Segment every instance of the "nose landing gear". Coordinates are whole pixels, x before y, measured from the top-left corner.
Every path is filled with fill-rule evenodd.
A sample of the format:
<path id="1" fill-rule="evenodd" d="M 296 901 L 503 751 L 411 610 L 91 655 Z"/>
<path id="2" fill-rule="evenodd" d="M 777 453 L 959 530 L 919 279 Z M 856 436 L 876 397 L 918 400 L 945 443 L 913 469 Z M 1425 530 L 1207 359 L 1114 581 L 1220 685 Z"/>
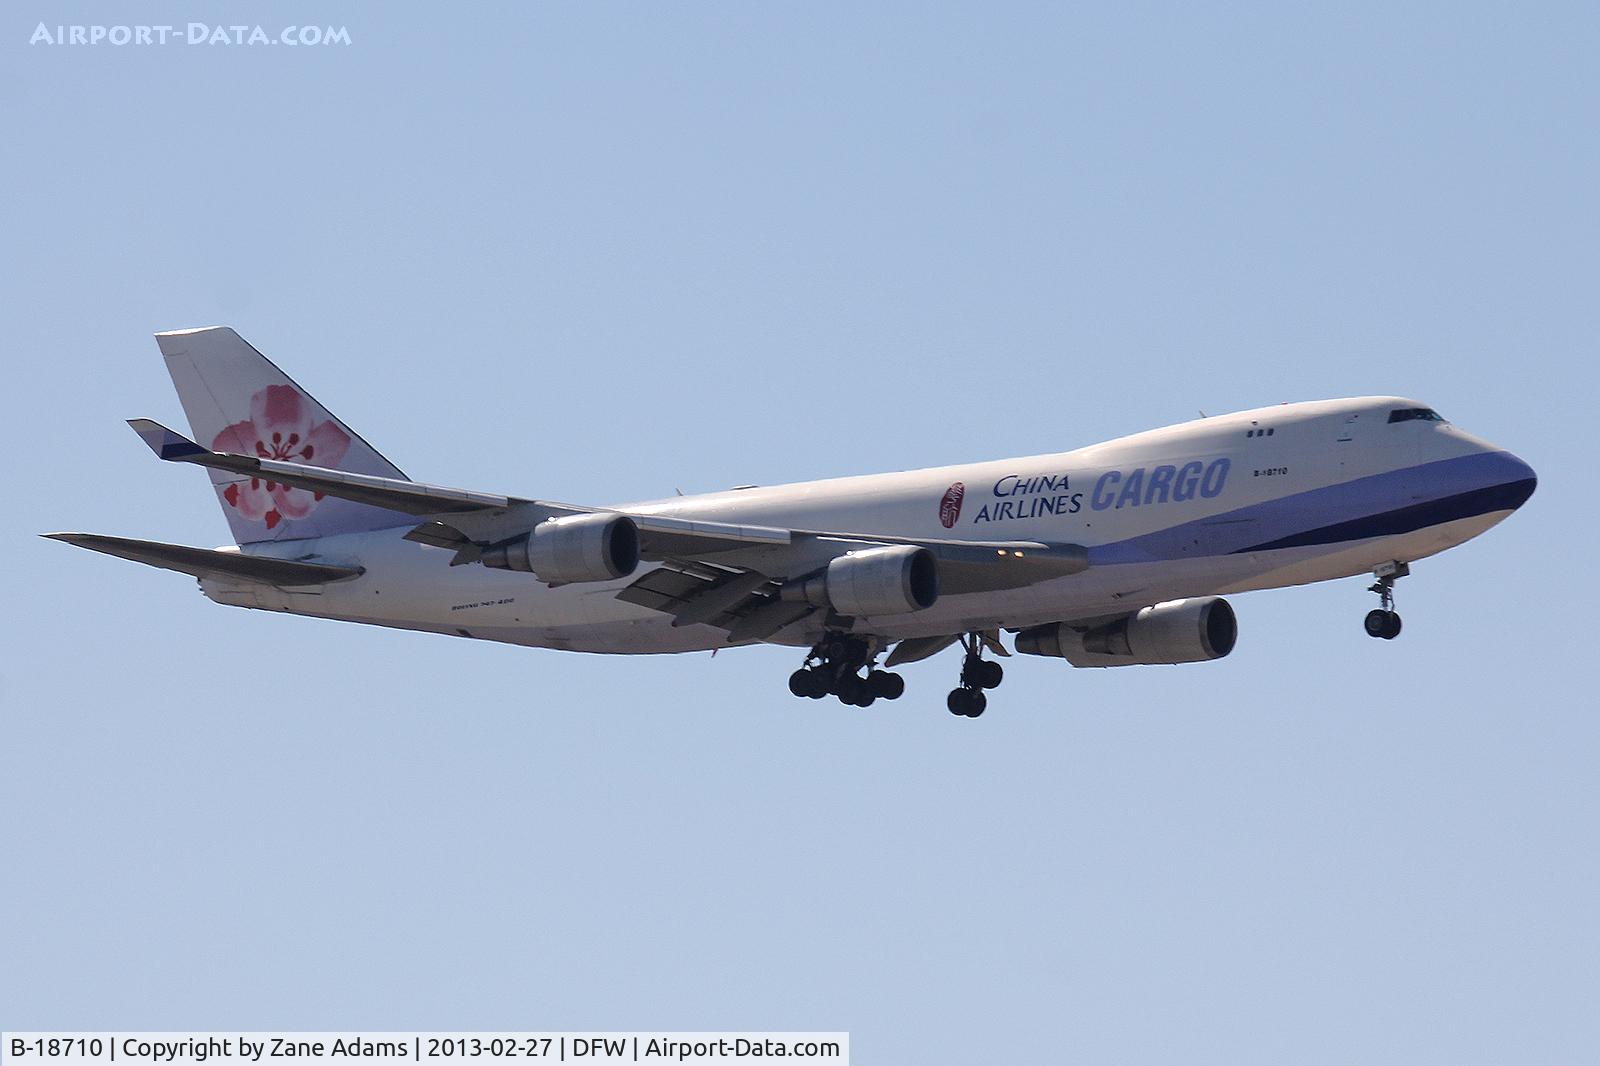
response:
<path id="1" fill-rule="evenodd" d="M 947 696 L 947 707 L 952 714 L 972 718 L 982 715 L 987 707 L 987 698 L 983 690 L 997 688 L 1003 680 L 1004 670 L 1000 663 L 982 658 L 983 643 L 981 634 L 974 633 L 964 637 L 962 642 L 966 652 L 960 676 L 960 684 Z"/>
<path id="2" fill-rule="evenodd" d="M 869 708 L 877 699 L 896 700 L 905 692 L 905 682 L 901 675 L 876 668 L 873 664 L 876 654 L 875 644 L 859 637 L 833 633 L 825 636 L 808 654 L 804 665 L 789 677 L 790 692 L 799 697 L 821 699 L 831 694 L 847 705 Z M 867 670 L 865 676 L 860 675 L 863 668 Z"/>
<path id="3" fill-rule="evenodd" d="M 1401 618 L 1394 609 L 1393 585 L 1398 579 L 1408 575 L 1410 571 L 1407 562 L 1393 561 L 1378 566 L 1374 571 L 1377 581 L 1367 590 L 1380 595 L 1381 608 L 1370 611 L 1364 619 L 1364 629 L 1369 636 L 1381 639 L 1392 640 L 1400 634 L 1402 627 Z"/>

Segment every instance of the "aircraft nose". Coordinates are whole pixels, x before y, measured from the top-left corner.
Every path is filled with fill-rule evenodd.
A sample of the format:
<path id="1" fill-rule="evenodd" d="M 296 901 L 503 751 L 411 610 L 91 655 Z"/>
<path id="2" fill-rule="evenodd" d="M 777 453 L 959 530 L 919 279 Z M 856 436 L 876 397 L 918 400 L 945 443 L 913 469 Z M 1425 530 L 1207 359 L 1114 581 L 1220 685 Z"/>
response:
<path id="1" fill-rule="evenodd" d="M 1537 476 L 1532 467 L 1523 460 L 1511 453 L 1505 452 L 1507 480 L 1504 487 L 1508 504 L 1511 509 L 1520 508 L 1533 494 L 1537 486 Z"/>

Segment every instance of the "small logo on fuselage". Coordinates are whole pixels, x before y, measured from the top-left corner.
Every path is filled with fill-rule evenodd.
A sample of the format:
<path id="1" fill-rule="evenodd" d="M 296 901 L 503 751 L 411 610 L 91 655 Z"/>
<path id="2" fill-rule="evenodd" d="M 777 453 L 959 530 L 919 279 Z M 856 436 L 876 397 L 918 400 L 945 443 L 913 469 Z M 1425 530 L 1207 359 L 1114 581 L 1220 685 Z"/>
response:
<path id="1" fill-rule="evenodd" d="M 943 496 L 940 503 L 939 512 L 940 521 L 945 528 L 953 528 L 959 520 L 965 493 L 964 483 L 958 481 L 952 484 Z"/>

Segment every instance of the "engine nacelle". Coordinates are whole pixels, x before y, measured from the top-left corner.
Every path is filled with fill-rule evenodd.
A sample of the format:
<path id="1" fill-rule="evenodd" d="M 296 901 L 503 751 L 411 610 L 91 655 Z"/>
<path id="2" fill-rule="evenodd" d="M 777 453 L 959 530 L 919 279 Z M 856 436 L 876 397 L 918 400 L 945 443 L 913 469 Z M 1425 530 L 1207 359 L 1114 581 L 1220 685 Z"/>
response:
<path id="1" fill-rule="evenodd" d="M 1149 606 L 1116 622 L 1086 630 L 1060 622 L 1019 632 L 1014 643 L 1018 653 L 1061 657 L 1078 667 L 1175 664 L 1215 660 L 1230 654 L 1237 640 L 1236 616 L 1228 602 L 1218 596 L 1169 601 Z"/>
<path id="2" fill-rule="evenodd" d="M 907 613 L 931 607 L 938 599 L 939 589 L 937 561 L 929 550 L 913 545 L 894 545 L 855 551 L 832 560 L 824 570 L 784 586 L 783 598 L 832 608 L 840 614 L 850 616 L 873 616 Z"/>
<path id="3" fill-rule="evenodd" d="M 631 575 L 639 563 L 639 536 L 635 523 L 623 514 L 591 513 L 545 520 L 528 533 L 493 545 L 482 552 L 481 560 L 484 566 L 534 573 L 541 581 L 557 584 L 613 580 Z"/>

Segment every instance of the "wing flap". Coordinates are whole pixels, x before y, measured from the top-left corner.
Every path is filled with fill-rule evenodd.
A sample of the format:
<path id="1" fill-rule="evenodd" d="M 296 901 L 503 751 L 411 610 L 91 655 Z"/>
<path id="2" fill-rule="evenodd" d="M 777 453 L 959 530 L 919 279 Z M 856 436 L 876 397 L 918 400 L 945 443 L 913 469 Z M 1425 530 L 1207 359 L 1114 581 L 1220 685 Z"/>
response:
<path id="1" fill-rule="evenodd" d="M 680 627 L 694 624 L 711 623 L 725 614 L 734 613 L 756 590 L 769 583 L 768 577 L 761 572 L 750 571 L 734 575 L 715 585 L 701 591 L 674 613 L 673 627 Z"/>
<path id="2" fill-rule="evenodd" d="M 819 609 L 806 604 L 774 599 L 766 601 L 738 619 L 729 628 L 729 642 L 734 643 L 764 640 L 790 625 L 800 621 Z"/>
<path id="3" fill-rule="evenodd" d="M 702 591 L 713 587 L 715 580 L 669 566 L 663 566 L 651 570 L 617 593 L 617 599 L 669 614 L 684 606 Z"/>
<path id="4" fill-rule="evenodd" d="M 760 636 L 732 639 L 759 639 L 812 612 L 812 606 L 778 600 L 770 577 L 760 571 L 724 567 L 697 561 L 670 561 L 645 573 L 616 595 L 618 599 L 672 616 L 674 628 L 701 623 L 740 633 L 756 633 Z"/>

